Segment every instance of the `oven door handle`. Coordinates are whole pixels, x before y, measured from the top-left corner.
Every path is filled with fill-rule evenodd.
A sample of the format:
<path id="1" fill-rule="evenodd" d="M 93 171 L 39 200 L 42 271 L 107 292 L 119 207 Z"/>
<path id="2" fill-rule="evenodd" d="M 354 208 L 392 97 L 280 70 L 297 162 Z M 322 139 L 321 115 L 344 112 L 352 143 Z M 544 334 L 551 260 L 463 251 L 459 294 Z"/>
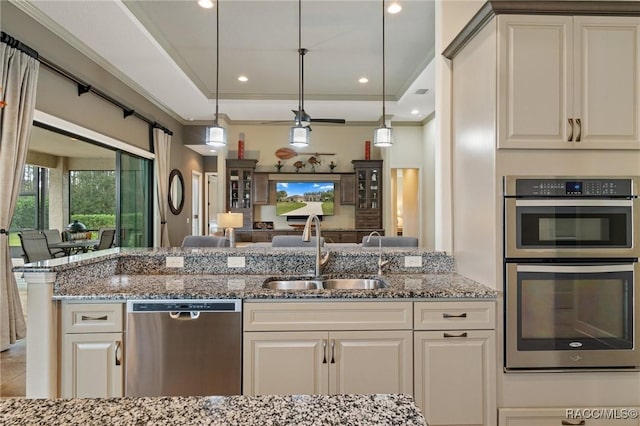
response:
<path id="1" fill-rule="evenodd" d="M 632 207 L 635 199 L 591 199 L 587 200 L 577 199 L 541 199 L 537 200 L 529 199 L 517 199 L 515 203 L 516 207 L 562 207 L 566 206 L 570 207 L 574 206 L 579 207 Z"/>
<path id="2" fill-rule="evenodd" d="M 633 262 L 628 264 L 602 265 L 545 265 L 523 264 L 517 264 L 517 272 L 538 272 L 561 273 L 589 273 L 612 272 L 634 272 L 634 266 Z"/>

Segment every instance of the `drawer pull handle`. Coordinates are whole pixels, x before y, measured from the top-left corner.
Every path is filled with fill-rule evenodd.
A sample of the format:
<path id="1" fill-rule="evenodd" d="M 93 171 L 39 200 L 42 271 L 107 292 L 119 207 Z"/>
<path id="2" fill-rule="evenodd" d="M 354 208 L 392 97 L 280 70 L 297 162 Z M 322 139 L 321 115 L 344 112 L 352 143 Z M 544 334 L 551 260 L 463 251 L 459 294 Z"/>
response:
<path id="1" fill-rule="evenodd" d="M 576 136 L 576 142 L 580 142 L 581 140 L 581 119 L 577 118 L 576 119 L 576 123 L 578 127 L 578 132 Z"/>
<path id="2" fill-rule="evenodd" d="M 106 321 L 108 318 L 108 316 L 106 315 L 95 317 L 86 315 L 82 315 L 81 318 L 82 321 Z"/>
<path id="3" fill-rule="evenodd" d="M 332 353 L 331 355 L 331 359 L 330 363 L 333 364 L 335 364 L 335 340 L 332 340 L 331 343 L 331 349 Z"/>
<path id="4" fill-rule="evenodd" d="M 571 142 L 573 138 L 573 120 L 572 118 L 568 118 L 568 120 L 570 132 L 568 139 L 568 142 Z"/>
<path id="5" fill-rule="evenodd" d="M 576 426 L 581 425 L 585 425 L 587 421 L 583 420 L 575 421 L 566 420 L 562 420 L 561 424 L 564 425 Z"/>
<path id="6" fill-rule="evenodd" d="M 327 363 L 327 359 L 326 354 L 327 344 L 326 340 L 324 340 L 322 341 L 323 347 L 323 357 L 322 364 L 326 364 Z"/>
<path id="7" fill-rule="evenodd" d="M 467 318 L 467 312 L 459 314 L 454 314 L 444 313 L 442 314 L 443 318 Z"/>
<path id="8" fill-rule="evenodd" d="M 116 366 L 120 366 L 121 364 L 121 341 L 116 341 L 115 344 L 115 364 Z"/>
<path id="9" fill-rule="evenodd" d="M 468 337 L 468 333 L 467 332 L 463 332 L 458 335 L 453 334 L 445 332 L 443 334 L 444 339 L 445 338 L 464 338 Z"/>

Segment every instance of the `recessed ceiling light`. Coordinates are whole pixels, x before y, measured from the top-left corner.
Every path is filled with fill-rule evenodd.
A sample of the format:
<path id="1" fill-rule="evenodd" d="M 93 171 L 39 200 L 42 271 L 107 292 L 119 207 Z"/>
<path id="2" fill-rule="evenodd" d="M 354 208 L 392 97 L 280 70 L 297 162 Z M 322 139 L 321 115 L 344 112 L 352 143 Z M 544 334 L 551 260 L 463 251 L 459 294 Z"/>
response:
<path id="1" fill-rule="evenodd" d="M 388 13 L 393 14 L 399 13 L 402 9 L 402 7 L 399 3 L 394 1 L 389 5 L 387 9 Z"/>
<path id="2" fill-rule="evenodd" d="M 414 108 L 411 112 L 412 115 L 417 115 L 419 114 L 419 110 L 415 109 Z"/>
<path id="3" fill-rule="evenodd" d="M 367 77 L 361 77 L 358 81 L 363 84 L 368 82 L 369 81 Z"/>
<path id="4" fill-rule="evenodd" d="M 200 7 L 208 9 L 213 7 L 214 3 L 210 0 L 198 0 L 198 4 Z"/>
<path id="5" fill-rule="evenodd" d="M 210 149 L 209 152 L 214 153 L 218 152 L 214 149 Z"/>
<path id="6" fill-rule="evenodd" d="M 242 82 L 246 82 L 248 81 L 248 77 L 247 77 L 243 75 L 242 75 L 238 77 L 238 80 Z"/>

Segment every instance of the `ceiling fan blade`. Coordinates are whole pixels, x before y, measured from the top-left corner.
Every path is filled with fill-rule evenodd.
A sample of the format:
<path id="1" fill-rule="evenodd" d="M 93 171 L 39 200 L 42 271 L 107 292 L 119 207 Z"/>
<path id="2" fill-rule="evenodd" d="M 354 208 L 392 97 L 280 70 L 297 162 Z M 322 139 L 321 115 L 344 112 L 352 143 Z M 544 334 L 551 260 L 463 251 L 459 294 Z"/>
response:
<path id="1" fill-rule="evenodd" d="M 343 119 L 342 119 L 322 118 L 313 118 L 309 120 L 314 123 L 324 123 L 341 124 L 345 124 L 347 120 Z"/>

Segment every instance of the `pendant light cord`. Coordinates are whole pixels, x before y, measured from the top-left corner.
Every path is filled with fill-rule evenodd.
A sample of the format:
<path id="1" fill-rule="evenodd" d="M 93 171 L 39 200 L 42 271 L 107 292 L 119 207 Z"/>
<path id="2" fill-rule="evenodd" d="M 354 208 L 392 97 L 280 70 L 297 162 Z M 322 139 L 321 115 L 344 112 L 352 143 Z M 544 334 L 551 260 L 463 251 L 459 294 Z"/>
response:
<path id="1" fill-rule="evenodd" d="M 386 127 L 386 121 L 385 100 L 386 96 L 385 95 L 385 2 L 386 1 L 382 0 L 382 127 Z"/>
<path id="2" fill-rule="evenodd" d="M 299 5 L 298 16 L 299 20 L 298 31 L 298 37 L 299 71 L 299 102 L 297 118 L 298 124 L 302 126 L 303 94 L 302 96 L 304 85 L 303 78 L 303 57 L 306 52 L 302 50 L 301 43 L 301 25 L 302 27 L 301 19 L 301 0 L 298 1 Z"/>
<path id="3" fill-rule="evenodd" d="M 216 95 L 215 116 L 214 125 L 218 127 L 218 112 L 219 84 L 219 8 L 220 0 L 217 0 L 216 3 Z"/>

